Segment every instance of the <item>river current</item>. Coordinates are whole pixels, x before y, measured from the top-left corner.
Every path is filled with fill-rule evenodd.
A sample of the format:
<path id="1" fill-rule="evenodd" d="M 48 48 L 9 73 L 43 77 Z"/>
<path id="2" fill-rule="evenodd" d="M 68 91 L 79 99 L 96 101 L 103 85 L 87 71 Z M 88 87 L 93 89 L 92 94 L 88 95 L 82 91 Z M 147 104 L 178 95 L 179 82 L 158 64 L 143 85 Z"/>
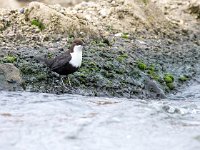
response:
<path id="1" fill-rule="evenodd" d="M 162 100 L 151 100 L 129 99 L 97 97 L 87 97 L 76 95 L 59 95 L 23 92 L 10 92 L 0 91 L 0 150 L 104 150 L 108 149 L 113 150 L 200 150 L 200 85 L 194 85 L 189 87 L 182 92 L 175 95 L 170 96 L 170 99 Z"/>

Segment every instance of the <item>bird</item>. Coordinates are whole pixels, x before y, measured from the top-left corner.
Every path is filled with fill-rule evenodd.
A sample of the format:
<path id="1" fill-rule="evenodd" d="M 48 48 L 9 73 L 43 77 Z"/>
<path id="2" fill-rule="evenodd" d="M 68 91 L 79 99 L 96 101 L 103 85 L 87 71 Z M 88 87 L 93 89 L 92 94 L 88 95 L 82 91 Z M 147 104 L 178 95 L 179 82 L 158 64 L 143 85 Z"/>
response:
<path id="1" fill-rule="evenodd" d="M 75 39 L 72 43 L 71 48 L 70 46 L 69 50 L 62 54 L 53 58 L 48 59 L 42 58 L 36 59 L 43 62 L 44 62 L 49 69 L 50 67 L 50 70 L 62 76 L 64 75 L 66 76 L 75 72 L 81 67 L 82 61 L 82 53 L 84 45 L 83 41 L 80 39 Z M 61 76 L 61 79 L 61 80 L 64 86 L 64 83 Z M 68 79 L 69 83 L 71 87 L 71 84 L 69 78 Z"/>

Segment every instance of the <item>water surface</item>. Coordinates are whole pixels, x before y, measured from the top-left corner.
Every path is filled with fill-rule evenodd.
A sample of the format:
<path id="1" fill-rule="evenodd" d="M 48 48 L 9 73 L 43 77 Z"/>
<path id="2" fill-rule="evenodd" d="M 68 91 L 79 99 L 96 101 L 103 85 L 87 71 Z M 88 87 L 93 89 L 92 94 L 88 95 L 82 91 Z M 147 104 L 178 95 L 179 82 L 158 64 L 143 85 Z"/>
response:
<path id="1" fill-rule="evenodd" d="M 150 100 L 130 99 L 108 98 L 102 98 L 86 97 L 75 95 L 63 95 L 43 94 L 23 92 L 0 92 L 0 150 L 83 150 L 104 150 L 108 149 L 115 150 L 187 150 L 200 150 L 200 85 L 194 85 L 179 93 L 171 99 L 167 100 Z"/>

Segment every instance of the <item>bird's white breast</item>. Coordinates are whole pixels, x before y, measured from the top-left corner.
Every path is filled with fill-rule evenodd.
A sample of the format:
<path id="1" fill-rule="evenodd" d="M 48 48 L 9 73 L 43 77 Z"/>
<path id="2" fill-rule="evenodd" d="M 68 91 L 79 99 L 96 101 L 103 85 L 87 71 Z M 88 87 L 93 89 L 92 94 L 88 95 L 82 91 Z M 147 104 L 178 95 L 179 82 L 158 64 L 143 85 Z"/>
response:
<path id="1" fill-rule="evenodd" d="M 80 46 L 75 46 L 73 52 L 72 54 L 71 52 L 71 57 L 72 57 L 70 61 L 69 62 L 72 66 L 76 67 L 80 67 L 82 62 L 82 50 L 83 46 L 79 45 Z"/>

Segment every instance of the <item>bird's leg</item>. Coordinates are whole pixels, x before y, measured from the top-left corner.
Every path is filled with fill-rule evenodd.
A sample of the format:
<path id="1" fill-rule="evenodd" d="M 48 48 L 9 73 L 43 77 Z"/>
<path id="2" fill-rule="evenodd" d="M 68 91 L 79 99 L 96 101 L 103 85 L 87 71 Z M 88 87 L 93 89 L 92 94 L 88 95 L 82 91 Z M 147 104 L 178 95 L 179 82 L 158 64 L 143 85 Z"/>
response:
<path id="1" fill-rule="evenodd" d="M 60 77 L 61 81 L 64 88 L 67 89 L 69 88 L 67 86 L 66 88 L 63 78 L 65 77 L 61 76 Z M 71 87 L 71 84 L 69 76 L 68 78 L 68 82 L 70 87 Z"/>
<path id="2" fill-rule="evenodd" d="M 68 75 L 68 81 L 71 88 L 71 84 L 69 76 Z"/>
<path id="3" fill-rule="evenodd" d="M 65 77 L 56 73 L 53 73 L 54 75 L 60 78 L 61 82 L 61 86 L 62 86 L 66 89 L 67 89 L 69 88 L 65 86 L 64 79 L 63 78 Z M 69 77 L 68 78 L 69 85 L 71 88 L 71 83 Z"/>
<path id="4" fill-rule="evenodd" d="M 65 84 L 63 80 L 63 76 L 60 76 L 61 82 L 62 82 L 62 86 L 66 89 L 68 88 L 66 87 Z"/>

